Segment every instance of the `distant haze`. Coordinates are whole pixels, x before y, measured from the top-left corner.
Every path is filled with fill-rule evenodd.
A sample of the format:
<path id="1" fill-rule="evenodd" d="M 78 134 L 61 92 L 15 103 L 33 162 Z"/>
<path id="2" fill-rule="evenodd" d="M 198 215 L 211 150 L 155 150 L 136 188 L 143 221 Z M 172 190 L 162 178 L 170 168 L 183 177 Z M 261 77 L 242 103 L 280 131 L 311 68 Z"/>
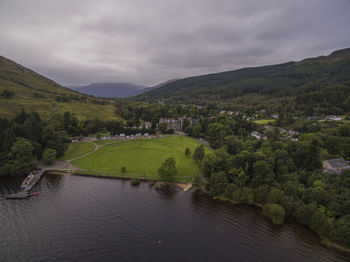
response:
<path id="1" fill-rule="evenodd" d="M 145 91 L 151 90 L 145 86 L 140 86 L 128 83 L 96 83 L 86 86 L 69 86 L 67 87 L 84 94 L 97 96 L 98 97 L 105 97 L 109 98 L 118 97 L 125 97 L 134 96 L 142 93 Z"/>
<path id="2" fill-rule="evenodd" d="M 85 85 L 98 82 L 126 82 L 140 85 L 153 86 L 170 79 L 237 69 L 243 67 L 279 63 L 322 55 L 327 55 L 334 50 L 349 47 L 350 0 L 298 0 L 294 1 L 280 0 L 191 0 L 178 0 L 174 1 L 160 0 L 136 0 L 132 1 L 112 0 L 97 1 L 93 0 L 33 0 L 29 1 L 9 0 L 0 0 L 0 54 L 66 86 L 75 85 Z"/>

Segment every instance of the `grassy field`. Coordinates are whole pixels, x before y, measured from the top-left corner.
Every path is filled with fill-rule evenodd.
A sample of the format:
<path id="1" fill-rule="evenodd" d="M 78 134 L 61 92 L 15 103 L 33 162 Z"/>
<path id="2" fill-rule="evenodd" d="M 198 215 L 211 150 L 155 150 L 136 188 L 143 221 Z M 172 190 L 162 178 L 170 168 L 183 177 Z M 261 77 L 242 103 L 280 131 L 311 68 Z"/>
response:
<path id="1" fill-rule="evenodd" d="M 83 142 L 79 143 L 73 143 L 69 144 L 69 147 L 65 153 L 60 159 L 63 160 L 69 160 L 80 156 L 90 152 L 95 149 L 95 146 L 93 144 L 86 142 Z"/>
<path id="2" fill-rule="evenodd" d="M 270 121 L 272 123 L 276 121 L 275 119 L 262 119 L 260 120 L 255 120 L 254 123 L 264 125 L 269 123 Z"/>
<path id="3" fill-rule="evenodd" d="M 138 177 L 143 176 L 152 179 L 159 179 L 158 170 L 162 163 L 169 157 L 174 157 L 178 171 L 178 173 L 174 180 L 184 182 L 189 182 L 192 176 L 200 174 L 200 170 L 192 157 L 186 157 L 184 153 L 186 147 L 190 148 L 192 154 L 196 147 L 202 144 L 198 141 L 184 136 L 173 136 L 169 137 L 155 139 L 135 140 L 122 142 L 104 146 L 92 154 L 83 158 L 73 161 L 72 164 L 85 170 L 96 171 L 99 173 L 103 172 L 107 174 L 118 176 Z M 121 167 L 126 166 L 126 174 L 121 173 Z M 211 151 L 205 147 L 206 154 Z"/>
<path id="4" fill-rule="evenodd" d="M 119 140 L 94 140 L 93 142 L 98 145 L 103 145 L 114 142 L 116 142 Z"/>

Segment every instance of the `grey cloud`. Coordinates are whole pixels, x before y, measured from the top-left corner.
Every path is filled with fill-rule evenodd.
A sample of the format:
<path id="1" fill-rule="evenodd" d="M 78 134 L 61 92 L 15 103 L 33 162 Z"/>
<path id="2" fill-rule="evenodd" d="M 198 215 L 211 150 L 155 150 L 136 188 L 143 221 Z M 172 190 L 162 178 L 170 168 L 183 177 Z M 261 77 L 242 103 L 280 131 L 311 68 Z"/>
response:
<path id="1" fill-rule="evenodd" d="M 133 82 L 137 84 L 153 85 L 169 79 L 236 69 L 243 67 L 279 63 L 320 55 L 326 55 L 332 51 L 349 46 L 350 0 L 299 0 L 295 1 L 279 0 L 219 0 L 176 0 L 136 0 L 132 1 L 114 0 L 95 1 L 91 0 L 47 0 L 1 0 L 0 5 L 0 29 L 2 36 L 0 43 L 0 54 L 16 61 L 62 84 L 70 85 L 117 81 Z"/>

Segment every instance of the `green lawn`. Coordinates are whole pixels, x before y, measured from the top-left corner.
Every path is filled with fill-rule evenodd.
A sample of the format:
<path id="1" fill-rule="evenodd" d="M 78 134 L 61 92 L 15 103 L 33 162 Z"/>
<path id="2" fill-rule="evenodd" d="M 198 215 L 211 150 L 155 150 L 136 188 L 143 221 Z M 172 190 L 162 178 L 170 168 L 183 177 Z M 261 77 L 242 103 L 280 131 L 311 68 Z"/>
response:
<path id="1" fill-rule="evenodd" d="M 98 145 L 104 145 L 108 143 L 117 142 L 119 141 L 116 140 L 96 140 L 92 141 L 92 142 Z"/>
<path id="2" fill-rule="evenodd" d="M 80 156 L 90 152 L 94 150 L 95 148 L 96 147 L 92 144 L 87 142 L 81 142 L 77 143 L 71 143 L 68 148 L 64 155 L 59 159 L 64 160 L 69 160 Z"/>
<path id="3" fill-rule="evenodd" d="M 272 123 L 276 121 L 275 119 L 262 119 L 260 120 L 255 120 L 254 123 L 264 125 L 269 123 L 270 121 Z"/>
<path id="4" fill-rule="evenodd" d="M 192 157 L 186 157 L 184 153 L 186 147 L 190 148 L 192 154 L 196 147 L 202 143 L 194 139 L 182 136 L 173 136 L 155 139 L 134 140 L 122 142 L 104 146 L 92 154 L 83 158 L 73 161 L 72 164 L 80 168 L 94 172 L 99 173 L 103 172 L 107 174 L 119 176 L 138 177 L 146 174 L 146 178 L 155 179 L 159 179 L 158 170 L 162 163 L 169 157 L 174 157 L 178 171 L 178 173 L 174 180 L 186 182 L 190 181 L 192 176 L 200 174 L 200 170 Z M 126 167 L 127 173 L 122 175 L 121 170 L 122 165 Z M 211 151 L 205 147 L 206 154 Z"/>

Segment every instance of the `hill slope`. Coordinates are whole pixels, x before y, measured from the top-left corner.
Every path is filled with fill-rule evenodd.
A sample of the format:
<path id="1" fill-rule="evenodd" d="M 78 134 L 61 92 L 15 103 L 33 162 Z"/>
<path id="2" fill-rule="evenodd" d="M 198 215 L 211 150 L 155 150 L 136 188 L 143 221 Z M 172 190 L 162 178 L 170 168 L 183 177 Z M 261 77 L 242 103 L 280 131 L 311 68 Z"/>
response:
<path id="1" fill-rule="evenodd" d="M 204 101 L 211 101 L 215 100 L 226 101 L 247 95 L 255 95 L 267 97 L 298 97 L 305 103 L 313 102 L 320 103 L 323 101 L 334 105 L 339 104 L 339 100 L 346 100 L 346 96 L 350 94 L 350 48 L 336 51 L 328 56 L 324 56 L 308 59 L 298 62 L 291 62 L 275 65 L 241 69 L 239 70 L 199 76 L 182 79 L 164 85 L 141 95 L 136 98 L 138 100 L 154 101 L 158 99 L 166 99 L 170 101 L 200 103 Z M 336 96 L 342 96 L 342 98 L 336 99 L 332 102 L 328 101 L 330 91 L 335 91 Z"/>
<path id="2" fill-rule="evenodd" d="M 141 94 L 149 89 L 145 86 L 139 86 L 134 84 L 128 83 L 117 82 L 115 83 L 97 83 L 91 84 L 87 86 L 69 87 L 70 88 L 83 94 L 91 95 L 99 97 L 105 97 L 110 98 L 117 97 L 121 98 L 126 97 L 133 96 Z"/>
<path id="3" fill-rule="evenodd" d="M 111 119 L 117 119 L 114 110 L 114 106 L 107 100 L 98 99 L 86 96 L 71 90 L 60 85 L 51 80 L 44 77 L 31 70 L 20 65 L 10 60 L 0 56 L 0 117 L 5 117 L 10 118 L 17 114 L 23 108 L 27 111 L 37 111 L 42 117 L 46 118 L 56 112 L 62 112 L 69 111 L 76 114 L 79 119 L 92 119 L 96 118 Z"/>

